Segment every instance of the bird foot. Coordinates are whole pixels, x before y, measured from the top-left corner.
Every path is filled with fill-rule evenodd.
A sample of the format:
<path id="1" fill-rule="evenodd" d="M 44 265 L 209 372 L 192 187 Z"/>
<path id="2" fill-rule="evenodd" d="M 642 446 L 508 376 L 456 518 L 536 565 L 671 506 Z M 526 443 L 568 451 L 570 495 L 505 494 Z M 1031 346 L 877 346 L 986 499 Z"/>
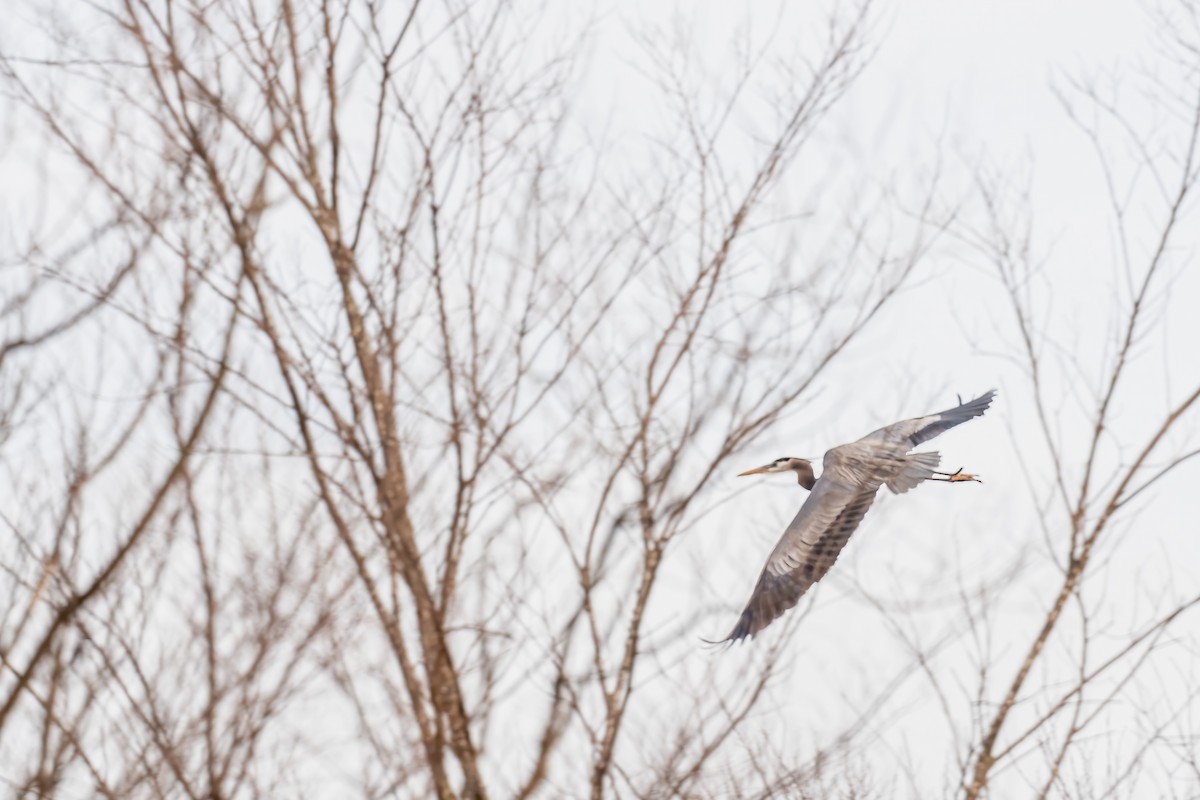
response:
<path id="1" fill-rule="evenodd" d="M 946 482 L 978 482 L 982 483 L 981 479 L 973 474 L 966 473 L 960 468 L 952 473 L 934 471 L 934 477 L 928 478 L 931 480 Z"/>

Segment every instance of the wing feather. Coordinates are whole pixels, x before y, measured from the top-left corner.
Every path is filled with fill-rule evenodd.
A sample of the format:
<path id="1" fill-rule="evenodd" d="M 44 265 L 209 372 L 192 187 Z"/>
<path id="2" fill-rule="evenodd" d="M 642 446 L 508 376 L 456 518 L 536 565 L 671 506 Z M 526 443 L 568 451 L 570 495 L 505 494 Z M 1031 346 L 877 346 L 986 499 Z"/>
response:
<path id="1" fill-rule="evenodd" d="M 911 447 L 915 447 L 966 421 L 984 414 L 991 404 L 996 395 L 996 390 L 990 390 L 979 397 L 950 409 L 926 416 L 901 421 L 877 430 L 866 436 L 863 440 L 878 440 L 904 443 Z"/>
<path id="2" fill-rule="evenodd" d="M 750 599 L 727 641 L 738 641 L 755 635 L 785 612 L 794 607 L 805 593 L 828 572 L 869 509 L 883 481 L 872 481 L 862 488 L 847 484 L 827 475 L 820 479 L 768 559 Z M 827 456 L 826 474 L 829 469 Z"/>

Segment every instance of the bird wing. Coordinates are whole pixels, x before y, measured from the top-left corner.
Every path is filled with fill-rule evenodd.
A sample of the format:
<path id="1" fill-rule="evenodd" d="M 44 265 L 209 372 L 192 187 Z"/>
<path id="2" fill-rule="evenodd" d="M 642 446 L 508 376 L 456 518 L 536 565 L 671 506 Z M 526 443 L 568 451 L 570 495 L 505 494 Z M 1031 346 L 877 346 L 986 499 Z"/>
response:
<path id="1" fill-rule="evenodd" d="M 915 447 L 966 421 L 982 415 L 988 409 L 996 394 L 996 390 L 990 390 L 979 397 L 947 410 L 926 416 L 900 421 L 879 429 L 869 434 L 860 441 L 869 440 L 903 443 L 911 447 Z"/>
<path id="2" fill-rule="evenodd" d="M 772 552 L 740 619 L 725 641 L 738 641 L 755 635 L 798 602 L 805 592 L 828 572 L 869 509 L 879 489 L 886 482 L 896 493 L 904 492 L 928 478 L 940 459 L 937 453 L 909 454 L 909 450 L 957 425 L 984 414 L 997 394 L 993 389 L 980 397 L 939 413 L 898 422 L 875 431 L 857 441 L 831 449 L 824 458 L 824 470 L 814 488 Z"/>
<path id="3" fill-rule="evenodd" d="M 750 599 L 726 641 L 738 641 L 755 635 L 786 611 L 794 607 L 805 593 L 828 572 L 869 509 L 880 486 L 894 468 L 880 461 L 877 469 L 865 471 L 854 451 L 864 449 L 854 444 L 833 449 L 826 454 L 823 474 L 770 555 Z"/>

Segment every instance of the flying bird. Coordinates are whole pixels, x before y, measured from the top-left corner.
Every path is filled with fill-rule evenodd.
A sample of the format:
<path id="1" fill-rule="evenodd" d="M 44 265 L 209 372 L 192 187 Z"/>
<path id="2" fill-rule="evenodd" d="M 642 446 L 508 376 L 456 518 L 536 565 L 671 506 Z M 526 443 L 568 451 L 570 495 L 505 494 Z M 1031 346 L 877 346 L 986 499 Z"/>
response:
<path id="1" fill-rule="evenodd" d="M 809 588 L 825 576 L 870 507 L 880 487 L 885 485 L 895 494 L 903 493 L 928 480 L 949 482 L 978 481 L 977 477 L 959 470 L 953 473 L 937 472 L 941 455 L 936 452 L 910 453 L 912 449 L 955 426 L 985 413 L 997 392 L 991 391 L 947 411 L 897 422 L 877 430 L 856 441 L 830 449 L 824 456 L 822 476 L 815 478 L 811 460 L 785 457 L 739 475 L 795 471 L 800 484 L 811 492 L 770 555 L 739 621 L 724 641 L 732 643 L 756 635 L 786 611 L 794 607 Z"/>

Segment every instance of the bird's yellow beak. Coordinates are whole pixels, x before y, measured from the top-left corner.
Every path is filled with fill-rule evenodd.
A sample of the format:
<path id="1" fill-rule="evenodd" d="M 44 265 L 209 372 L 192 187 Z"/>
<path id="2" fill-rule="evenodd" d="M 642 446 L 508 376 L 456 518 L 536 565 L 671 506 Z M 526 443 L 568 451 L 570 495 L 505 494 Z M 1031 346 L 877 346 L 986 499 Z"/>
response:
<path id="1" fill-rule="evenodd" d="M 738 474 L 738 477 L 764 473 L 768 472 L 774 464 L 769 464 L 746 471 Z"/>

